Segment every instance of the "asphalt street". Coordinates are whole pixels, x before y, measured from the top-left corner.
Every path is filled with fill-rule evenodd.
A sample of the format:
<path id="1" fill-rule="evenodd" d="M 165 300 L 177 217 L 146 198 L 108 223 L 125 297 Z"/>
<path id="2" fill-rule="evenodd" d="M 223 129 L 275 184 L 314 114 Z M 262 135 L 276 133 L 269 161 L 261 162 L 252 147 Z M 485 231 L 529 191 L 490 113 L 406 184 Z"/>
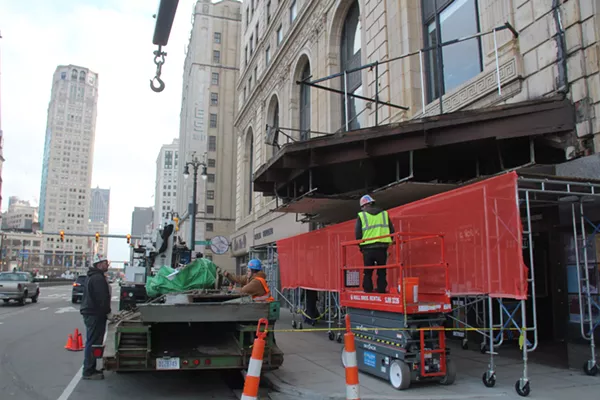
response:
<path id="1" fill-rule="evenodd" d="M 33 305 L 29 300 L 24 307 L 13 303 L 0 305 L 0 391 L 2 399 L 37 400 L 75 400 L 142 399 L 146 400 L 161 399 L 237 399 L 236 393 L 241 392 L 239 375 L 215 373 L 138 373 L 118 374 L 106 372 L 104 381 L 83 381 L 79 379 L 84 352 L 71 352 L 64 349 L 68 335 L 77 328 L 86 336 L 78 305 L 71 304 L 71 286 L 41 288 L 39 302 Z M 113 300 L 117 300 L 118 286 L 113 286 Z M 118 307 L 113 302 L 113 312 Z"/>

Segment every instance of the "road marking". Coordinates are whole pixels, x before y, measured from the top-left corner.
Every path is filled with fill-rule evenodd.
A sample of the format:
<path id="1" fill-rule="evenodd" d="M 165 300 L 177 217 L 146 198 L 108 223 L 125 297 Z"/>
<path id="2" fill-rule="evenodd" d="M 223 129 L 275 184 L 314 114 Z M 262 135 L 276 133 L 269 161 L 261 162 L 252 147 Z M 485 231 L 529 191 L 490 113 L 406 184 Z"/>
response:
<path id="1" fill-rule="evenodd" d="M 45 308 L 41 308 L 40 311 L 44 311 L 50 308 L 48 307 L 43 307 Z"/>
<path id="2" fill-rule="evenodd" d="M 63 307 L 56 310 L 58 311 L 55 311 L 55 314 L 59 314 L 71 312 L 77 312 L 78 310 L 73 307 L 69 306 L 70 307 Z"/>
<path id="3" fill-rule="evenodd" d="M 82 372 L 83 366 L 82 366 L 73 378 L 57 400 L 68 400 L 71 395 L 79 382 L 80 382 L 82 376 Z"/>

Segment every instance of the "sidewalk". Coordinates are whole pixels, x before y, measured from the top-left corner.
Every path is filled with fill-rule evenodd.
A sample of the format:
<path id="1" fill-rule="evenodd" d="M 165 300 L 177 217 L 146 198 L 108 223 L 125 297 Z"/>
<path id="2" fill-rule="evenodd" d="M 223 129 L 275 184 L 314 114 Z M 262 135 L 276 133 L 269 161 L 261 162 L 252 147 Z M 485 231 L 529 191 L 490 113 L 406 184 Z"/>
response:
<path id="1" fill-rule="evenodd" d="M 276 333 L 277 343 L 284 353 L 284 363 L 280 369 L 265 373 L 265 377 L 280 394 L 269 395 L 272 400 L 292 398 L 316 399 L 345 399 L 345 371 L 341 363 L 341 355 L 342 345 L 329 340 L 326 332 L 297 331 Z M 450 340 L 451 354 L 457 365 L 457 378 L 454 385 L 444 386 L 435 383 L 413 384 L 407 391 L 398 391 L 392 388 L 389 382 L 361 373 L 359 378 L 361 386 L 361 399 L 385 400 L 390 399 L 480 399 L 485 398 L 520 399 L 514 388 L 515 382 L 521 377 L 523 366 L 522 361 L 500 356 L 496 358 L 497 381 L 494 388 L 486 388 L 482 382 L 482 375 L 487 369 L 489 355 L 481 355 L 478 351 L 462 350 L 458 344 Z M 528 398 L 535 399 L 563 399 L 576 397 L 596 398 L 600 392 L 600 376 L 590 377 L 579 371 L 554 368 L 529 362 L 529 370 L 531 393 Z M 287 309 L 282 309 L 276 329 L 283 330 L 291 329 L 291 315 Z M 317 328 L 326 328 L 325 324 L 319 324 Z"/>

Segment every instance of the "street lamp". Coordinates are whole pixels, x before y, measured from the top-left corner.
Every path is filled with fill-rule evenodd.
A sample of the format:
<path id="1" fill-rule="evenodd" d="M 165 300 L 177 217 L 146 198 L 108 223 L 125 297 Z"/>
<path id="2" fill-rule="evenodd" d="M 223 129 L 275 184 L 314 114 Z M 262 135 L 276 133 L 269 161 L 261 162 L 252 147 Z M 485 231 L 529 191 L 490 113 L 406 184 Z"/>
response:
<path id="1" fill-rule="evenodd" d="M 189 178 L 190 173 L 189 166 L 193 166 L 192 167 L 194 171 L 193 190 L 193 194 L 192 209 L 190 214 L 191 220 L 191 231 L 190 250 L 195 251 L 195 233 L 196 225 L 197 203 L 197 185 L 198 171 L 199 167 L 202 167 L 201 172 L 201 177 L 205 182 L 208 176 L 207 171 L 207 165 L 205 162 L 206 156 L 205 152 L 203 156 L 203 161 L 199 161 L 197 157 L 195 152 L 192 153 L 192 161 L 186 162 L 183 174 L 185 179 Z"/>

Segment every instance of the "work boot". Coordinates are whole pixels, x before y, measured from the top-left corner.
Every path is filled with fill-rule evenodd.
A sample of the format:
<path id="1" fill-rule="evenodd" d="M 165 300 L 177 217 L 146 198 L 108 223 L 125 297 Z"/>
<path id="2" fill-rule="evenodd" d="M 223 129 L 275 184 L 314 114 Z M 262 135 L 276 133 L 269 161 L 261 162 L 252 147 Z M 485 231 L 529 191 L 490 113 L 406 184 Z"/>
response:
<path id="1" fill-rule="evenodd" d="M 102 372 L 100 371 L 95 371 L 95 372 L 89 375 L 82 375 L 82 379 L 87 380 L 100 380 L 104 379 L 104 376 Z"/>

